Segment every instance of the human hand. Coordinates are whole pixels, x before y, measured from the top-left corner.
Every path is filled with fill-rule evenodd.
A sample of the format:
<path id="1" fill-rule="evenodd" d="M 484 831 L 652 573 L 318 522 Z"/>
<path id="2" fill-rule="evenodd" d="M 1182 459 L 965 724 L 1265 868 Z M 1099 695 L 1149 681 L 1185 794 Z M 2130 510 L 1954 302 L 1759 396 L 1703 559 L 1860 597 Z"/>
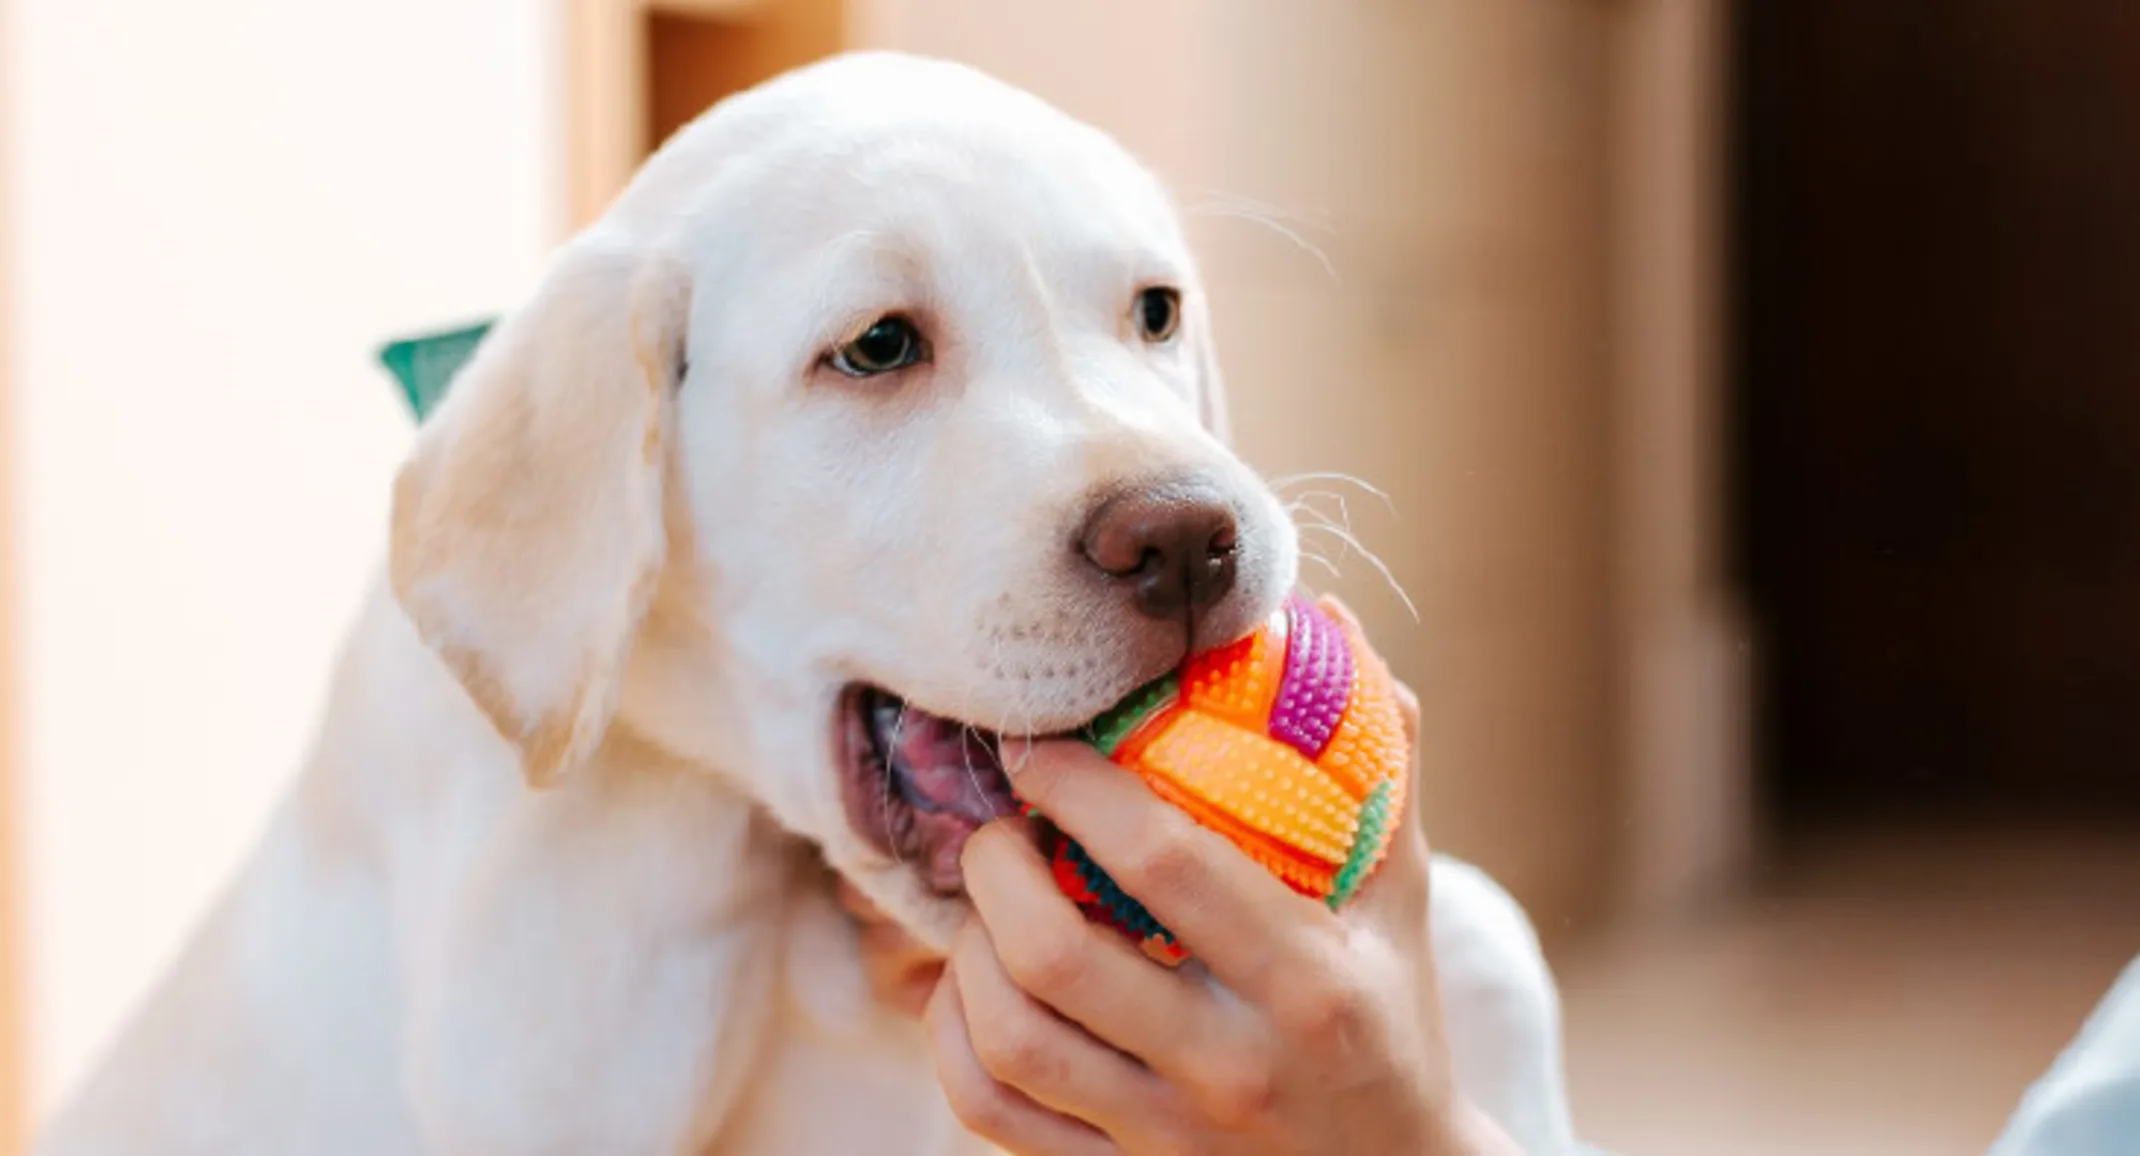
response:
<path id="1" fill-rule="evenodd" d="M 1156 1154 L 1483 1156 L 1517 1151 L 1504 1135 L 1455 1092 L 1428 937 L 1428 853 L 1423 834 L 1408 811 L 1380 870 L 1342 915 L 1293 891 L 1225 840 L 1151 794 L 1137 779 L 1078 743 L 1051 742 L 1005 752 L 1020 794 L 1071 836 L 1189 947 L 1195 958 L 1176 971 L 1156 966 L 1116 932 L 1091 924 L 1056 887 L 1029 822 L 1000 819 L 975 834 L 964 849 L 964 874 L 975 913 L 955 942 L 948 968 L 927 1005 L 926 1020 L 940 1075 L 954 1110 L 973 1132 L 1021 1156 Z M 1409 739 L 1416 740 L 1418 701 L 1400 687 Z"/>

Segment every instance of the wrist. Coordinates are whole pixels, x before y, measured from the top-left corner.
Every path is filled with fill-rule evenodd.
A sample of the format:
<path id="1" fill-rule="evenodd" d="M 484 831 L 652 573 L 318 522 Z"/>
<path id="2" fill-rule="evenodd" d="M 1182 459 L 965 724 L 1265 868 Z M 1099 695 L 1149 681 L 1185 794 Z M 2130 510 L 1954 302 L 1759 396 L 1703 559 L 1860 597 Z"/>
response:
<path id="1" fill-rule="evenodd" d="M 1440 1125 L 1427 1149 L 1428 1156 L 1524 1156 L 1523 1151 L 1498 1124 L 1463 1096 L 1457 1096 L 1440 1118 Z"/>

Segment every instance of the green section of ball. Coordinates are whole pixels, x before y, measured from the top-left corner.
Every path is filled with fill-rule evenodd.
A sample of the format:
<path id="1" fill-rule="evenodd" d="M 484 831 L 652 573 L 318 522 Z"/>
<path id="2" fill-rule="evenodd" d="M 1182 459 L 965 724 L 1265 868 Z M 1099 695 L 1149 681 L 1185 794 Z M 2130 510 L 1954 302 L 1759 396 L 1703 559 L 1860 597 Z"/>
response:
<path id="1" fill-rule="evenodd" d="M 1105 756 L 1112 756 L 1122 741 L 1155 715 L 1179 699 L 1179 683 L 1177 675 L 1171 673 L 1143 686 L 1087 725 L 1082 734 L 1083 739 Z"/>
<path id="2" fill-rule="evenodd" d="M 1334 911 L 1350 900 L 1371 872 L 1389 834 L 1390 806 L 1394 791 L 1394 782 L 1385 780 L 1377 785 L 1363 804 L 1354 840 L 1346 862 L 1338 872 L 1326 902 Z"/>

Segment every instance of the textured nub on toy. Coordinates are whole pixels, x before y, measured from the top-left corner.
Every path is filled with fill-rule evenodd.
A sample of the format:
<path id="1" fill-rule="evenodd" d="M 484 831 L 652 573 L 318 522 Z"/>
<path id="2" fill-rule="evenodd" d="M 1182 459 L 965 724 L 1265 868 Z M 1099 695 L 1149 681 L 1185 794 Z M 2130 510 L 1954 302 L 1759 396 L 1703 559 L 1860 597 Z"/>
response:
<path id="1" fill-rule="evenodd" d="M 1355 631 L 1296 596 L 1260 630 L 1228 646 L 1194 656 L 1177 671 L 1142 688 L 1085 728 L 1084 739 L 1206 827 L 1222 834 L 1296 890 L 1337 908 L 1353 897 L 1384 856 L 1407 789 L 1409 754 L 1393 680 L 1386 667 Z M 1183 949 L 1140 903 L 1122 891 L 1077 843 L 1062 836 L 1052 851 L 1056 881 L 1088 914 L 1138 940 L 1152 956 L 1173 964 L 1187 957 Z"/>

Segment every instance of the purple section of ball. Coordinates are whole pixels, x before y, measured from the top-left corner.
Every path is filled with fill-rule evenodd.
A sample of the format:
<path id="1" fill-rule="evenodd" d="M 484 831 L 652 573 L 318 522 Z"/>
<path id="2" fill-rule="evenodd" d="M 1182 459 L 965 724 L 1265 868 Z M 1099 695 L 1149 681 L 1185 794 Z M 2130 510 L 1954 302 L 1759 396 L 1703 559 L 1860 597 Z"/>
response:
<path id="1" fill-rule="evenodd" d="M 1271 716 L 1270 735 L 1294 747 L 1311 760 L 1319 758 L 1331 739 L 1349 702 L 1354 675 L 1354 660 L 1348 639 L 1339 624 L 1297 597 L 1288 602 L 1288 638 L 1286 664 Z"/>

